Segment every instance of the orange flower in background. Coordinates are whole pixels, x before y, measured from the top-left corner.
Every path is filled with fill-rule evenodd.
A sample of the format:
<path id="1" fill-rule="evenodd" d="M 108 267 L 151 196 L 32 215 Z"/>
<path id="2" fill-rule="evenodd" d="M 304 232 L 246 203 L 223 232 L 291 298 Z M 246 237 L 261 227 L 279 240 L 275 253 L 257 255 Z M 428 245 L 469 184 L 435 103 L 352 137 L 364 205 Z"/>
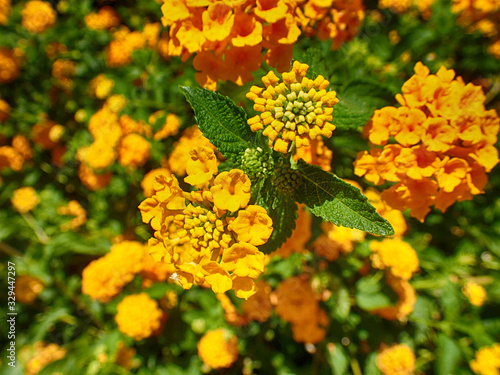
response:
<path id="1" fill-rule="evenodd" d="M 188 175 L 185 180 L 200 187 L 189 193 L 181 190 L 178 180 L 172 175 L 158 175 L 153 186 L 154 194 L 142 202 L 139 207 L 144 223 L 150 223 L 155 232 L 154 237 L 149 240 L 150 254 L 158 262 L 162 262 L 174 266 L 176 270 L 171 277 L 186 290 L 194 284 L 199 285 L 209 284 L 215 293 L 223 293 L 230 289 L 234 290 L 237 297 L 246 299 L 256 292 L 254 281 L 264 270 L 265 256 L 252 244 L 264 244 L 272 233 L 272 221 L 261 207 L 249 205 L 250 197 L 250 179 L 240 170 L 235 169 L 213 176 L 218 171 L 214 152 L 209 147 L 197 146 L 191 153 L 190 165 L 187 169 Z"/>
<path id="2" fill-rule="evenodd" d="M 79 167 L 78 172 L 78 176 L 83 185 L 87 187 L 88 189 L 96 191 L 105 188 L 110 182 L 112 175 L 110 172 L 102 173 L 98 173 L 91 168 L 82 163 Z"/>
<path id="3" fill-rule="evenodd" d="M 31 347 L 23 347 L 23 351 L 25 350 L 30 352 L 29 358 L 30 358 L 29 362 L 26 365 L 26 375 L 35 375 L 39 373 L 42 369 L 50 363 L 66 357 L 66 350 L 54 343 L 48 344 L 44 342 L 37 342 Z"/>
<path id="4" fill-rule="evenodd" d="M 24 6 L 21 12 L 22 20 L 22 26 L 31 33 L 38 34 L 42 33 L 48 29 L 54 26 L 57 18 L 57 14 L 49 2 L 36 0 L 29 0 Z"/>
<path id="5" fill-rule="evenodd" d="M 372 266 L 379 269 L 386 269 L 394 276 L 408 281 L 419 268 L 419 261 L 416 252 L 410 245 L 399 238 L 394 238 L 392 239 L 385 239 L 381 241 L 370 241 L 370 245 Z"/>
<path id="6" fill-rule="evenodd" d="M 275 307 L 276 313 L 284 320 L 291 323 L 294 338 L 297 342 L 312 343 L 318 343 L 324 338 L 329 321 L 325 311 L 319 307 L 318 299 L 315 294 L 307 278 L 298 276 L 292 277 L 281 282 L 271 298 Z"/>
<path id="7" fill-rule="evenodd" d="M 17 277 L 15 286 L 16 288 L 16 300 L 22 303 L 27 304 L 32 304 L 33 302 L 43 290 L 44 286 L 43 282 L 38 278 L 28 275 L 24 275 Z"/>
<path id="8" fill-rule="evenodd" d="M 120 23 L 120 17 L 118 13 L 111 6 L 105 6 L 101 8 L 96 12 L 90 13 L 84 17 L 85 24 L 89 29 L 100 30 L 100 31 L 109 29 L 118 26 Z"/>
<path id="9" fill-rule="evenodd" d="M 434 75 L 430 74 L 429 69 L 421 63 L 415 65 L 415 74 L 402 86 L 402 93 L 396 96 L 401 108 L 387 107 L 375 111 L 371 121 L 365 126 L 365 132 L 372 144 L 384 147 L 360 152 L 354 164 L 356 174 L 378 185 L 387 181 L 396 182 L 393 186 L 383 191 L 381 195 L 383 202 L 394 209 L 401 210 L 410 209 L 410 215 L 423 222 L 433 205 L 443 212 L 456 201 L 471 200 L 473 195 L 481 194 L 487 181 L 486 173 L 490 172 L 499 161 L 498 152 L 494 146 L 500 126 L 500 119 L 494 110 L 486 110 L 484 106 L 485 97 L 480 87 L 470 84 L 466 85 L 460 77 L 455 77 L 455 71 L 442 68 Z M 397 143 L 388 145 L 388 140 L 393 137 Z"/>
<path id="10" fill-rule="evenodd" d="M 87 217 L 85 209 L 81 206 L 79 202 L 75 200 L 71 200 L 67 206 L 60 206 L 57 211 L 59 214 L 64 215 L 74 216 L 75 217 L 68 222 L 61 225 L 61 230 L 66 231 L 70 229 L 74 230 L 78 230 L 82 225 L 86 223 Z"/>
<path id="11" fill-rule="evenodd" d="M 150 157 L 151 144 L 145 138 L 138 134 L 133 133 L 125 136 L 120 142 L 118 149 L 118 160 L 120 164 L 126 167 L 135 168 L 139 167 L 145 164 Z"/>
<path id="12" fill-rule="evenodd" d="M 89 88 L 92 94 L 99 99 L 105 99 L 111 92 L 114 86 L 114 81 L 108 78 L 102 73 L 93 78 L 89 85 Z"/>
<path id="13" fill-rule="evenodd" d="M 19 76 L 20 72 L 21 63 L 20 58 L 16 55 L 15 50 L 5 47 L 0 47 L 0 84 L 9 83 L 15 80 Z"/>
<path id="14" fill-rule="evenodd" d="M 126 296 L 117 306 L 117 313 L 115 317 L 116 322 L 120 331 L 136 340 L 140 340 L 152 336 L 160 327 L 163 314 L 156 301 L 152 299 L 145 293 L 141 293 L 139 294 Z"/>
<path id="15" fill-rule="evenodd" d="M 383 347 L 376 359 L 377 366 L 383 375 L 413 375 L 415 371 L 415 355 L 412 349 L 407 344 L 400 344 L 387 347 Z"/>
<path id="16" fill-rule="evenodd" d="M 9 104 L 5 101 L 1 99 L 0 100 L 0 123 L 5 122 L 7 121 L 10 116 L 10 113 L 11 109 Z"/>
<path id="17" fill-rule="evenodd" d="M 8 19 L 11 11 L 11 0 L 0 0 L 0 25 L 5 25 L 8 23 Z"/>
<path id="18" fill-rule="evenodd" d="M 309 241 L 312 235 L 311 228 L 312 218 L 305 206 L 301 204 L 298 210 L 298 216 L 295 223 L 295 228 L 292 233 L 292 235 L 288 238 L 284 244 L 274 252 L 269 255 L 277 255 L 283 258 L 288 258 L 293 252 L 299 253 L 303 253 L 307 252 L 306 247 L 307 242 Z"/>
<path id="19" fill-rule="evenodd" d="M 265 53 L 266 62 L 280 71 L 287 70 L 291 61 L 293 45 L 301 34 L 314 35 L 316 28 L 322 29 L 316 33 L 322 39 L 332 39 L 332 48 L 338 48 L 344 42 L 351 39 L 356 35 L 364 17 L 362 1 L 352 1 L 320 2 L 313 0 L 294 2 L 279 0 L 219 1 L 214 2 L 177 0 L 165 2 L 162 7 L 162 22 L 169 32 L 169 37 L 162 38 L 163 54 L 167 56 L 182 56 L 184 60 L 191 54 L 196 54 L 193 64 L 197 72 L 196 79 L 199 84 L 212 90 L 216 89 L 219 81 L 229 80 L 240 85 L 253 79 L 252 73 L 260 68 Z M 311 8 L 318 10 L 313 14 L 306 10 Z"/>
<path id="20" fill-rule="evenodd" d="M 325 91 L 330 83 L 320 75 L 313 80 L 306 77 L 309 66 L 295 61 L 290 72 L 282 74 L 282 83 L 272 70 L 261 79 L 266 89 L 253 85 L 247 94 L 247 98 L 254 101 L 254 110 L 263 113 L 247 120 L 251 130 L 255 132 L 263 129 L 263 135 L 269 138 L 269 144 L 277 151 L 283 153 L 289 152 L 290 145 L 293 141 L 297 148 L 310 146 L 310 142 L 323 136 L 330 138 L 335 127 L 330 121 L 332 121 L 333 106 L 338 102 L 335 91 Z"/>
<path id="21" fill-rule="evenodd" d="M 219 330 L 208 331 L 200 340 L 197 346 L 198 350 L 198 354 L 204 364 L 213 369 L 228 368 L 237 360 L 239 354 L 237 344 L 237 337 L 231 334 L 227 331 L 223 329 L 217 329 Z"/>
<path id="22" fill-rule="evenodd" d="M 409 282 L 403 279 L 396 277 L 391 274 L 386 274 L 387 281 L 388 285 L 392 288 L 399 298 L 396 304 L 391 306 L 370 310 L 370 313 L 378 315 L 387 320 L 394 320 L 405 321 L 409 315 L 413 312 L 416 301 L 416 292 Z"/>

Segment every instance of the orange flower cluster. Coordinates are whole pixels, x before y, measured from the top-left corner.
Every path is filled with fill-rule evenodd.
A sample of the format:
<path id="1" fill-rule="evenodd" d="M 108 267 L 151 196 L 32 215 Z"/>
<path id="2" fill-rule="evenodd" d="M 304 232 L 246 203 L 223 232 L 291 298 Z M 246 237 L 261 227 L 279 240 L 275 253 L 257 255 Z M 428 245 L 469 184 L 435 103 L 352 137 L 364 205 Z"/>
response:
<path id="1" fill-rule="evenodd" d="M 297 149 L 295 154 L 292 156 L 295 161 L 302 159 L 309 164 L 320 166 L 323 170 L 327 171 L 331 171 L 331 165 L 332 161 L 333 153 L 324 143 L 323 138 L 317 138 L 310 141 L 310 145 L 301 147 Z"/>
<path id="2" fill-rule="evenodd" d="M 473 281 L 467 281 L 462 289 L 463 294 L 466 296 L 470 303 L 474 306 L 482 306 L 485 301 L 487 296 L 486 291 L 483 286 Z"/>
<path id="3" fill-rule="evenodd" d="M 415 371 L 415 355 L 412 349 L 407 344 L 399 344 L 383 348 L 377 356 L 377 361 L 376 359 L 377 366 L 383 375 L 413 375 Z"/>
<path id="4" fill-rule="evenodd" d="M 22 214 L 23 214 L 32 210 L 40 203 L 40 199 L 35 190 L 31 187 L 22 187 L 15 190 L 11 198 L 11 202 L 15 210 Z"/>
<path id="5" fill-rule="evenodd" d="M 0 0 L 0 25 L 5 25 L 8 23 L 8 19 L 11 11 L 11 0 Z"/>
<path id="6" fill-rule="evenodd" d="M 357 33 L 364 16 L 362 1 L 335 1 L 301 0 L 297 1 L 279 0 L 266 0 L 195 2 L 184 0 L 165 1 L 162 7 L 162 22 L 169 30 L 169 35 L 164 37 L 163 46 L 163 56 L 181 56 L 186 60 L 192 54 L 196 54 L 192 64 L 198 72 L 196 78 L 199 84 L 207 88 L 215 90 L 219 80 L 229 80 L 239 85 L 252 80 L 252 71 L 258 70 L 262 63 L 264 50 L 264 58 L 267 63 L 281 71 L 288 69 L 292 57 L 293 45 L 302 33 L 308 36 L 317 35 L 321 40 L 333 39 L 332 48 L 339 48 L 344 42 L 353 38 Z"/>
<path id="7" fill-rule="evenodd" d="M 0 84 L 8 83 L 13 81 L 19 76 L 20 72 L 21 63 L 21 59 L 19 55 L 15 49 L 11 49 L 6 47 L 0 47 Z"/>
<path id="8" fill-rule="evenodd" d="M 143 32 L 135 31 L 130 31 L 127 27 L 123 26 L 113 33 L 113 39 L 106 48 L 106 63 L 109 68 L 114 68 L 126 65 L 132 63 L 132 55 L 133 51 L 147 47 L 151 48 L 155 48 L 157 44 L 161 27 L 159 23 L 145 25 Z"/>
<path id="9" fill-rule="evenodd" d="M 452 12 L 457 13 L 458 17 L 457 22 L 471 33 L 478 31 L 485 36 L 494 40 L 490 46 L 489 51 L 493 56 L 500 59 L 500 3 L 495 0 L 453 0 L 451 8 Z"/>
<path id="10" fill-rule="evenodd" d="M 237 337 L 231 334 L 227 331 L 223 329 L 217 329 L 206 333 L 199 341 L 197 347 L 199 356 L 205 365 L 213 369 L 228 368 L 237 360 L 239 352 L 237 344 L 238 342 Z"/>
<path id="11" fill-rule="evenodd" d="M 42 281 L 38 278 L 28 275 L 22 275 L 17 278 L 15 286 L 16 286 L 16 300 L 20 302 L 28 305 L 32 303 L 38 296 L 43 290 L 44 286 Z"/>
<path id="12" fill-rule="evenodd" d="M 378 7 L 381 9 L 389 9 L 394 12 L 400 14 L 405 13 L 413 7 L 418 9 L 418 10 L 426 20 L 430 18 L 432 11 L 432 5 L 434 2 L 434 0 L 378 0 Z"/>
<path id="13" fill-rule="evenodd" d="M 495 146 L 500 125 L 500 120 L 495 110 L 485 110 L 484 103 L 485 97 L 480 87 L 471 84 L 465 85 L 460 76 L 455 79 L 455 72 L 442 67 L 436 75 L 429 74 L 429 69 L 421 63 L 415 65 L 415 73 L 402 87 L 403 95 L 398 94 L 396 98 L 402 107 L 386 107 L 376 111 L 365 129 L 371 143 L 384 147 L 360 152 L 354 164 L 356 174 L 378 185 L 388 181 L 398 183 L 382 192 L 382 199 L 391 207 L 400 210 L 410 209 L 412 216 L 423 222 L 432 205 L 443 212 L 456 201 L 472 199 L 472 195 L 481 194 L 488 179 L 486 173 L 491 171 L 498 162 L 498 152 Z M 390 137 L 397 143 L 387 144 Z"/>
<path id="14" fill-rule="evenodd" d="M 32 155 L 32 150 L 29 142 L 26 137 L 20 135 L 16 135 L 11 142 L 11 146 L 3 145 L 5 146 L 0 146 L 0 172 L 4 169 L 11 169 L 14 171 L 18 171 L 22 170 L 25 162 L 31 159 Z M 1 177 L 0 180 L 1 183 Z"/>
<path id="15" fill-rule="evenodd" d="M 329 321 L 328 317 L 325 311 L 320 308 L 318 300 L 307 278 L 298 276 L 292 277 L 281 282 L 271 297 L 274 304 L 276 313 L 284 320 L 291 323 L 294 340 L 298 342 L 309 343 L 318 343 L 324 338 Z"/>
<path id="16" fill-rule="evenodd" d="M 66 231 L 70 229 L 74 230 L 78 230 L 82 225 L 86 223 L 87 219 L 86 213 L 85 209 L 81 206 L 79 202 L 75 200 L 71 200 L 67 206 L 62 206 L 58 208 L 57 212 L 61 215 L 69 215 L 75 217 L 68 222 L 61 225 L 61 230 Z"/>
<path id="17" fill-rule="evenodd" d="M 471 369 L 476 373 L 482 375 L 498 375 L 500 372 L 500 343 L 496 343 L 489 347 L 484 347 L 479 350 L 476 354 L 474 360 L 471 361 L 470 364 Z"/>
<path id="18" fill-rule="evenodd" d="M 71 92 L 74 86 L 74 83 L 71 77 L 75 72 L 76 66 L 76 62 L 68 60 L 59 59 L 54 62 L 52 68 L 52 75 L 56 80 L 58 85 L 66 92 Z"/>
<path id="19" fill-rule="evenodd" d="M 97 30 L 101 31 L 110 29 L 119 25 L 121 23 L 119 14 L 111 7 L 109 6 L 105 6 L 100 8 L 97 13 L 95 12 L 89 14 L 84 17 L 84 21 L 86 25 L 90 29 Z"/>
<path id="20" fill-rule="evenodd" d="M 114 81 L 108 78 L 102 73 L 91 80 L 89 86 L 90 94 L 94 96 L 99 99 L 103 99 L 107 98 L 110 94 L 114 86 Z"/>
<path id="21" fill-rule="evenodd" d="M 255 132 L 264 129 L 262 134 L 269 138 L 269 143 L 277 152 L 288 153 L 290 144 L 294 142 L 297 148 L 311 146 L 310 142 L 324 136 L 328 138 L 332 136 L 332 132 L 336 127 L 329 121 L 332 121 L 333 105 L 338 102 L 335 91 L 326 91 L 330 83 L 320 75 L 313 80 L 306 77 L 309 66 L 295 61 L 290 72 L 283 72 L 282 77 L 282 83 L 272 70 L 261 79 L 266 87 L 265 89 L 253 85 L 246 96 L 255 103 L 253 109 L 263 113 L 247 120 L 251 130 Z"/>
<path id="22" fill-rule="evenodd" d="M 58 15 L 49 2 L 37 0 L 29 0 L 24 6 L 21 12 L 22 20 L 22 26 L 31 33 L 36 34 L 40 34 L 44 32 L 48 29 L 54 26 Z"/>
<path id="23" fill-rule="evenodd" d="M 23 351 L 27 349 L 30 353 L 29 357 L 30 359 L 26 366 L 26 375 L 35 375 L 39 373 L 42 369 L 50 363 L 66 357 L 66 350 L 53 343 L 47 344 L 44 342 L 37 342 L 31 347 L 24 347 Z"/>
<path id="24" fill-rule="evenodd" d="M 261 206 L 249 205 L 251 180 L 239 168 L 217 174 L 218 168 L 217 158 L 211 148 L 199 146 L 190 151 L 190 158 L 186 165 L 187 176 L 183 181 L 199 189 L 190 193 L 182 191 L 175 176 L 159 175 L 153 187 L 155 194 L 141 203 L 139 207 L 144 222 L 150 223 L 155 231 L 154 238 L 149 239 L 150 253 L 156 261 L 175 265 L 176 271 L 173 277 L 185 289 L 189 289 L 194 284 L 198 285 L 209 284 L 215 293 L 223 293 L 232 288 L 239 298 L 248 298 L 256 292 L 253 280 L 263 272 L 265 257 L 256 246 L 266 243 L 272 232 L 272 220 Z"/>
<path id="25" fill-rule="evenodd" d="M 120 293 L 123 287 L 133 279 L 135 275 L 142 271 L 145 262 L 148 256 L 146 247 L 140 243 L 135 241 L 123 241 L 123 242 L 113 245 L 110 252 L 104 256 L 91 262 L 83 271 L 82 276 L 82 292 L 94 299 L 104 303 L 108 302 Z"/>
<path id="26" fill-rule="evenodd" d="M 311 228 L 312 218 L 307 210 L 305 205 L 299 205 L 298 214 L 295 225 L 295 229 L 293 230 L 292 234 L 280 248 L 270 254 L 272 256 L 277 255 L 285 259 L 289 257 L 293 253 L 303 253 L 307 252 L 306 247 L 307 242 L 309 241 L 312 235 Z"/>
<path id="27" fill-rule="evenodd" d="M 6 100 L 0 99 L 0 123 L 5 122 L 9 119 L 10 115 L 11 108 L 10 105 L 5 101 Z"/>
<path id="28" fill-rule="evenodd" d="M 127 296 L 118 304 L 115 319 L 119 330 L 123 333 L 137 340 L 141 340 L 159 332 L 164 314 L 158 306 L 157 302 L 149 297 L 145 292 L 140 294 Z"/>

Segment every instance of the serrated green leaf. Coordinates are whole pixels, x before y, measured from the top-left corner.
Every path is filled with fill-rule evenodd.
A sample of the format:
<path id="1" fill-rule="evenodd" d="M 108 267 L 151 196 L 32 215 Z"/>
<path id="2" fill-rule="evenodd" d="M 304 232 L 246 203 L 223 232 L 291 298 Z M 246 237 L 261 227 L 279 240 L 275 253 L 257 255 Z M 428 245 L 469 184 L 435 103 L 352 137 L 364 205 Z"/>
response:
<path id="1" fill-rule="evenodd" d="M 355 80 L 347 84 L 347 86 L 336 94 L 340 101 L 334 106 L 333 117 L 333 123 L 340 129 L 350 129 L 364 126 L 370 119 L 375 109 L 381 108 L 391 103 L 386 99 L 392 96 L 389 90 L 385 89 L 379 82 Z"/>
<path id="2" fill-rule="evenodd" d="M 252 148 L 255 141 L 255 135 L 251 130 L 247 122 L 247 118 L 243 109 L 239 107 L 230 99 L 215 92 L 204 89 L 181 86 L 180 89 L 194 110 L 198 126 L 202 132 L 218 150 L 227 158 L 237 155 L 244 151 L 248 148 Z"/>
<path id="3" fill-rule="evenodd" d="M 298 163 L 298 169 L 301 173 L 302 181 L 296 193 L 297 202 L 306 204 L 314 215 L 318 216 L 339 226 L 358 229 L 378 235 L 389 236 L 394 234 L 394 230 L 389 222 L 380 216 L 359 189 L 345 182 L 331 173 L 324 171 L 320 167 L 308 164 L 301 159 Z"/>
<path id="4" fill-rule="evenodd" d="M 332 370 L 332 374 L 337 375 L 342 375 L 346 374 L 349 366 L 349 358 L 346 353 L 344 349 L 341 345 L 336 345 L 333 349 L 328 351 L 327 359 L 330 366 Z"/>

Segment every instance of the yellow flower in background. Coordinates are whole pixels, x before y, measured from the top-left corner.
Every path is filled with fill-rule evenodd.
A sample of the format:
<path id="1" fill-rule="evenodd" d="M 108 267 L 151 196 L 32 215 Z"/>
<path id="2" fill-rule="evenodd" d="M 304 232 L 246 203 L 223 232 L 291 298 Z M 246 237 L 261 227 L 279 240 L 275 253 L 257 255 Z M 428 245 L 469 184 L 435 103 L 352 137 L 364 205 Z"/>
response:
<path id="1" fill-rule="evenodd" d="M 11 198 L 11 202 L 15 210 L 22 214 L 32 210 L 40 203 L 40 199 L 36 192 L 34 188 L 30 187 L 23 187 L 15 190 Z"/>
<path id="2" fill-rule="evenodd" d="M 489 347 L 484 347 L 479 350 L 476 354 L 474 360 L 471 361 L 470 364 L 471 369 L 476 373 L 482 375 L 498 375 L 500 371 L 500 343 L 496 343 Z"/>
<path id="3" fill-rule="evenodd" d="M 204 364 L 213 369 L 228 368 L 235 362 L 239 354 L 237 344 L 237 337 L 231 334 L 227 331 L 223 329 L 217 329 L 219 330 L 208 331 L 200 340 L 197 346 L 198 350 L 198 354 Z"/>
<path id="4" fill-rule="evenodd" d="M 22 20 L 22 26 L 31 33 L 38 34 L 42 33 L 48 29 L 54 26 L 57 18 L 57 12 L 54 10 L 49 2 L 36 0 L 29 0 L 24 6 L 21 12 Z"/>
<path id="5" fill-rule="evenodd" d="M 90 85 L 89 83 L 89 88 L 92 94 L 99 99 L 104 99 L 109 96 L 114 86 L 114 81 L 108 78 L 102 73 L 91 80 Z"/>
<path id="6" fill-rule="evenodd" d="M 82 225 L 86 223 L 87 217 L 85 209 L 81 206 L 79 202 L 75 200 L 71 200 L 67 206 L 59 206 L 57 212 L 61 215 L 67 215 L 75 217 L 68 222 L 61 225 L 61 230 L 66 231 L 70 229 L 74 230 L 78 230 Z"/>
<path id="7" fill-rule="evenodd" d="M 305 205 L 301 204 L 300 203 L 298 211 L 298 216 L 295 223 L 295 228 L 292 233 L 292 234 L 280 248 L 270 254 L 272 256 L 277 255 L 283 258 L 288 258 L 293 252 L 300 253 L 307 253 L 306 246 L 307 242 L 309 241 L 312 235 L 311 226 L 312 220 L 311 216 L 307 210 Z"/>
<path id="8" fill-rule="evenodd" d="M 0 0 L 0 25 L 5 25 L 8 23 L 8 19 L 11 11 L 11 0 Z"/>
<path id="9" fill-rule="evenodd" d="M 400 344 L 389 347 L 383 348 L 377 356 L 377 366 L 383 375 L 413 375 L 415 371 L 415 355 L 410 347 L 405 344 Z"/>
<path id="10" fill-rule="evenodd" d="M 105 30 L 110 29 L 119 25 L 120 23 L 120 17 L 114 8 L 109 6 L 105 6 L 100 8 L 97 13 L 93 12 L 88 14 L 84 17 L 84 21 L 86 25 L 89 29 L 100 30 Z"/>
<path id="11" fill-rule="evenodd" d="M 486 299 L 487 295 L 484 287 L 472 281 L 467 281 L 462 290 L 463 294 L 467 297 L 470 303 L 475 306 L 482 306 Z"/>
<path id="12" fill-rule="evenodd" d="M 263 113 L 247 120 L 253 132 L 263 130 L 263 134 L 269 138 L 269 143 L 277 151 L 284 153 L 290 152 L 289 147 L 293 141 L 298 148 L 305 146 L 310 146 L 310 141 L 320 139 L 320 135 L 330 138 L 335 127 L 330 121 L 332 121 L 333 105 L 338 102 L 335 91 L 325 91 L 330 83 L 320 75 L 314 80 L 305 77 L 309 66 L 295 61 L 290 72 L 282 74 L 282 82 L 272 71 L 262 78 L 265 88 L 252 86 L 246 97 L 255 102 L 254 109 Z"/>
<path id="13" fill-rule="evenodd" d="M 42 369 L 50 363 L 66 357 L 66 350 L 54 343 L 48 344 L 44 342 L 37 342 L 31 347 L 24 347 L 23 350 L 27 349 L 30 353 L 30 359 L 26 366 L 26 375 L 35 375 L 39 373 Z"/>
<path id="14" fill-rule="evenodd" d="M 42 291 L 44 287 L 43 282 L 39 279 L 35 277 L 28 275 L 23 275 L 18 277 L 17 277 L 15 286 L 16 288 L 16 300 L 20 302 L 28 305 L 32 303 L 38 296 Z"/>
<path id="15" fill-rule="evenodd" d="M 412 277 L 413 273 L 417 272 L 419 268 L 419 261 L 415 251 L 410 245 L 399 238 L 394 238 L 392 239 L 385 239 L 381 241 L 371 241 L 370 244 L 372 267 L 380 269 L 387 269 L 391 274 L 404 280 L 408 280 Z"/>
<path id="16" fill-rule="evenodd" d="M 143 165 L 148 161 L 150 157 L 151 147 L 151 143 L 139 134 L 132 133 L 125 136 L 120 142 L 118 149 L 118 160 L 120 164 L 126 167 L 135 168 L 139 167 Z"/>
<path id="17" fill-rule="evenodd" d="M 213 150 L 207 147 L 197 146 L 191 153 L 185 181 L 200 186 L 198 190 L 189 193 L 182 191 L 174 175 L 158 175 L 153 185 L 154 194 L 142 202 L 139 207 L 144 222 L 149 223 L 155 231 L 154 237 L 149 240 L 150 253 L 155 261 L 173 265 L 176 270 L 171 277 L 186 290 L 194 284 L 201 285 L 208 283 L 216 294 L 232 289 L 239 298 L 247 298 L 256 292 L 254 280 L 264 271 L 265 257 L 253 244 L 265 244 L 272 233 L 272 221 L 264 210 L 260 207 L 248 205 L 250 198 L 250 179 L 240 170 L 232 170 L 220 174 L 214 178 L 218 168 Z"/>
<path id="18" fill-rule="evenodd" d="M 172 113 L 170 113 L 166 116 L 165 123 L 162 128 L 155 133 L 153 139 L 158 140 L 164 139 L 168 137 L 176 135 L 179 131 L 180 125 L 181 127 L 181 122 L 178 116 Z M 163 113 L 163 111 L 159 111 L 152 114 L 149 118 L 149 124 L 153 126 L 156 121 L 157 117 L 161 116 Z"/>
<path id="19" fill-rule="evenodd" d="M 0 123 L 5 122 L 7 121 L 10 116 L 11 107 L 10 106 L 7 102 L 1 99 L 0 100 Z"/>
<path id="20" fill-rule="evenodd" d="M 161 322 L 163 314 L 156 301 L 152 299 L 145 293 L 138 294 L 126 296 L 117 306 L 117 312 L 115 319 L 119 330 L 126 335 L 138 340 L 149 337 L 157 331 L 161 326 Z"/>
<path id="21" fill-rule="evenodd" d="M 112 246 L 110 252 L 104 256 L 91 262 L 83 271 L 82 276 L 82 293 L 87 295 L 94 299 L 104 303 L 108 302 L 120 293 L 123 287 L 134 278 L 134 276 L 143 270 L 147 258 L 147 247 L 136 241 L 124 241 Z"/>

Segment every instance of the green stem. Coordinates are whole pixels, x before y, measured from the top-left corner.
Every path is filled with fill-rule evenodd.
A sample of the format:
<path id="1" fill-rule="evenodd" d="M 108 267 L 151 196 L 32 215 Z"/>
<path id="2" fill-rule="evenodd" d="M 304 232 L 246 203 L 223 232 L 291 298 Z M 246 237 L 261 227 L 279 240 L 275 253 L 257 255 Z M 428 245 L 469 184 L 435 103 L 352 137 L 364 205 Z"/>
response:
<path id="1" fill-rule="evenodd" d="M 485 105 L 487 105 L 500 91 L 500 76 L 495 76 L 493 79 L 493 84 L 491 88 L 486 94 L 486 98 L 484 104 Z"/>
<path id="2" fill-rule="evenodd" d="M 354 375 L 362 375 L 362 372 L 358 360 L 354 358 L 352 358 L 351 363 L 350 363 L 352 371 Z"/>
<path id="3" fill-rule="evenodd" d="M 0 250 L 8 255 L 12 256 L 21 257 L 22 255 L 23 254 L 9 245 L 5 243 L 1 242 L 0 243 Z"/>
<path id="4" fill-rule="evenodd" d="M 33 230 L 41 243 L 43 244 L 47 244 L 50 240 L 50 239 L 41 227 L 29 212 L 28 212 L 21 214 L 21 215 L 27 223 Z"/>

